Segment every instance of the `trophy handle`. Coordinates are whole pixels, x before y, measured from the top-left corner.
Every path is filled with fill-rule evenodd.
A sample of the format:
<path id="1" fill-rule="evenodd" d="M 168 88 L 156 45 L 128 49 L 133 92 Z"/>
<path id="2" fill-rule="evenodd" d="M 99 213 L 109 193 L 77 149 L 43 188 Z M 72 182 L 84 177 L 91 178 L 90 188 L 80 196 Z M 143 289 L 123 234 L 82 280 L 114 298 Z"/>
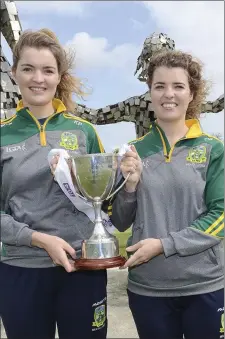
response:
<path id="1" fill-rule="evenodd" d="M 111 194 L 104 200 L 108 200 L 122 188 L 126 183 L 131 173 L 128 173 L 127 177 L 126 178 L 122 184 Z"/>

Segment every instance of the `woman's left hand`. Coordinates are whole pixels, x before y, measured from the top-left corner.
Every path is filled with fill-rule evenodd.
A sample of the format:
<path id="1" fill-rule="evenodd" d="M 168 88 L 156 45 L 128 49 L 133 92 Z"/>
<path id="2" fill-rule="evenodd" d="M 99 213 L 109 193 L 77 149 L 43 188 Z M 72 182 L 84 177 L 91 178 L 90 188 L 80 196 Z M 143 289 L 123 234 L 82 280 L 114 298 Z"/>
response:
<path id="1" fill-rule="evenodd" d="M 163 247 L 161 242 L 160 239 L 149 238 L 149 239 L 142 240 L 134 245 L 127 247 L 126 250 L 128 252 L 134 252 L 135 250 L 135 253 L 131 255 L 129 259 L 127 260 L 125 264 L 121 269 L 126 269 L 124 268 L 136 266 L 141 264 L 147 262 L 154 257 L 163 253 Z"/>
<path id="2" fill-rule="evenodd" d="M 50 167 L 52 175 L 54 176 L 58 163 L 60 155 L 58 154 L 57 154 L 53 156 L 50 162 Z M 69 167 L 69 169 L 71 173 L 71 175 L 73 174 L 72 167 L 72 161 L 70 157 L 68 160 L 67 158 L 67 163 Z"/>
<path id="3" fill-rule="evenodd" d="M 54 176 L 55 172 L 59 159 L 59 154 L 58 156 L 57 154 L 53 156 L 50 162 L 50 167 L 52 175 Z"/>

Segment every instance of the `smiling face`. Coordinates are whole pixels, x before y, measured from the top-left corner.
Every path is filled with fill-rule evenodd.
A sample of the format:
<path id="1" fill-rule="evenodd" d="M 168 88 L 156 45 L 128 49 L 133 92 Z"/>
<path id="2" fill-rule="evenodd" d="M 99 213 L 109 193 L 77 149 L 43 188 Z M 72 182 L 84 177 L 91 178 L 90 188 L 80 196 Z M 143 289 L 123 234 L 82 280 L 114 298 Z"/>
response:
<path id="1" fill-rule="evenodd" d="M 13 70 L 13 74 L 19 86 L 21 93 L 23 101 L 24 106 L 43 106 L 47 105 L 51 102 L 55 95 L 57 87 L 60 81 L 60 76 L 58 71 L 57 62 L 54 56 L 51 51 L 47 48 L 38 49 L 30 47 L 24 47 L 21 52 L 19 61 L 17 65 L 16 69 Z"/>
<path id="2" fill-rule="evenodd" d="M 158 121 L 170 122 L 180 120 L 185 120 L 187 109 L 189 104 L 192 100 L 193 96 L 190 91 L 187 72 L 182 68 L 176 67 L 170 68 L 161 66 L 155 69 L 152 80 L 150 92 L 151 94 L 152 104 L 155 115 Z"/>

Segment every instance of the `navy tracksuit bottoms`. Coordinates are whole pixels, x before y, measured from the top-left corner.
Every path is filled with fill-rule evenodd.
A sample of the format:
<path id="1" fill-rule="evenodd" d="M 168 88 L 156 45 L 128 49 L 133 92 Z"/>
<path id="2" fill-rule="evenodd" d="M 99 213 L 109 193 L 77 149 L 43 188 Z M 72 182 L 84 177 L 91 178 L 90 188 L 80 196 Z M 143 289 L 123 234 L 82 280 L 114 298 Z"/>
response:
<path id="1" fill-rule="evenodd" d="M 107 273 L 105 270 L 93 271 L 79 271 L 71 273 L 67 273 L 62 267 L 42 268 L 22 268 L 0 263 L 0 313 L 6 332 L 8 339 L 55 339 L 56 323 L 57 325 L 60 339 L 106 339 L 107 327 L 107 301 L 106 297 L 107 277 Z"/>
<path id="2" fill-rule="evenodd" d="M 186 339 L 219 339 L 224 338 L 224 290 L 220 290 L 210 293 L 180 297 L 151 297 L 134 294 L 128 290 L 129 305 L 135 322 L 140 339 L 183 339 L 183 337 Z"/>

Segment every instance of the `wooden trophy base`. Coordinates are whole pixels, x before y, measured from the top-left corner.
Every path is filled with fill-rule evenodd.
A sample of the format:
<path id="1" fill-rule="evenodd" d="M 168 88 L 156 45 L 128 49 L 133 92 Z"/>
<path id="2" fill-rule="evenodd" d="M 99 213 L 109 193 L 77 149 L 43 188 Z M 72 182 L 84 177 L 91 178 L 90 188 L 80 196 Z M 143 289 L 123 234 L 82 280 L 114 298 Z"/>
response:
<path id="1" fill-rule="evenodd" d="M 99 259 L 88 259 L 82 258 L 75 260 L 75 268 L 81 270 L 99 270 L 106 269 L 110 268 L 123 266 L 125 264 L 126 260 L 125 258 L 121 256 L 116 256 L 118 257 Z"/>

